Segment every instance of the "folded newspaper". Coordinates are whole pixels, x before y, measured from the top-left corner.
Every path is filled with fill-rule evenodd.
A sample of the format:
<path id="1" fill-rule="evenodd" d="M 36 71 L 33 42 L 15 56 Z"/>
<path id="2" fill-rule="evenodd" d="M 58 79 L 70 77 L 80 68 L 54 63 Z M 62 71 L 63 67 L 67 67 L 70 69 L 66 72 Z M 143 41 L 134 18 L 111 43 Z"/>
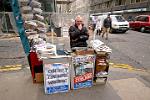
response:
<path id="1" fill-rule="evenodd" d="M 102 42 L 103 41 L 97 40 L 91 40 L 90 43 L 93 49 L 98 52 L 103 51 L 110 53 L 112 52 L 112 49 L 111 49 Z"/>
<path id="2" fill-rule="evenodd" d="M 35 48 L 39 56 L 41 57 L 45 56 L 46 57 L 50 55 L 57 55 L 56 49 L 56 45 L 54 45 L 50 43 L 45 43 L 41 44 L 35 45 Z"/>

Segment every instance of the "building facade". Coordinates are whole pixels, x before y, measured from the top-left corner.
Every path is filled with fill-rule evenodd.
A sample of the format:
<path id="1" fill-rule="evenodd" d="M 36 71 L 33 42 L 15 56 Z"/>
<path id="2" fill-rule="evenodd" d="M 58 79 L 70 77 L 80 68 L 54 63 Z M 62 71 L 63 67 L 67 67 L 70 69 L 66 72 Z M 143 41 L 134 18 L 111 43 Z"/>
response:
<path id="1" fill-rule="evenodd" d="M 90 7 L 90 3 L 89 2 L 93 0 L 73 0 L 71 4 L 70 5 L 70 11 L 74 13 L 89 13 Z"/>
<path id="2" fill-rule="evenodd" d="M 56 0 L 56 12 L 61 13 L 66 13 L 70 12 L 70 2 L 71 4 L 72 0 Z"/>
<path id="3" fill-rule="evenodd" d="M 56 12 L 56 0 L 37 0 L 42 3 L 42 8 L 44 11 L 45 12 Z"/>
<path id="4" fill-rule="evenodd" d="M 102 14 L 104 13 L 108 13 L 121 14 L 125 16 L 125 17 L 132 16 L 130 15 L 135 16 L 141 14 L 150 14 L 150 0 L 90 0 L 90 12 L 91 14 L 102 13 Z"/>

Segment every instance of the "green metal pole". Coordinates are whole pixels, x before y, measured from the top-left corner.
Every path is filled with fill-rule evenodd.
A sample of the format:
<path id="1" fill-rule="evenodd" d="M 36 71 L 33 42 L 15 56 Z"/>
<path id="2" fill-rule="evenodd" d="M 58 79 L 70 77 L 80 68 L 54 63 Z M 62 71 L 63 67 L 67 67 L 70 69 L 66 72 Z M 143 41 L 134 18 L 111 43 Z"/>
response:
<path id="1" fill-rule="evenodd" d="M 26 54 L 27 55 L 28 55 L 30 51 L 30 47 L 29 42 L 25 33 L 25 31 L 22 18 L 19 6 L 18 0 L 11 0 L 11 3 L 12 9 L 16 23 L 16 24 L 20 38 L 25 52 Z"/>

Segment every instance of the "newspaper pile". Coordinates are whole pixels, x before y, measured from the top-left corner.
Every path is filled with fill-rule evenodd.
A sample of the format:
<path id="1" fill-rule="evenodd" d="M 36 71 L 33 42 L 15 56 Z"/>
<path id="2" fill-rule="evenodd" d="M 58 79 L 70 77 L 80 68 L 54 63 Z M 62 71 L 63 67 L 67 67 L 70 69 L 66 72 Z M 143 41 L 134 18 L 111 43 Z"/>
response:
<path id="1" fill-rule="evenodd" d="M 103 51 L 108 52 L 106 53 L 111 53 L 112 51 L 109 47 L 105 45 L 102 41 L 98 40 L 91 40 L 90 43 L 93 49 L 98 52 Z"/>
<path id="2" fill-rule="evenodd" d="M 44 22 L 44 17 L 42 16 L 43 10 L 40 8 L 42 7 L 40 2 L 37 1 L 39 0 L 19 0 L 20 8 L 23 20 L 24 20 L 24 26 L 26 35 L 29 40 L 31 49 L 36 49 L 36 51 L 39 51 L 38 49 L 40 48 L 40 52 L 47 53 L 49 54 L 50 52 L 54 54 L 55 56 L 56 52 L 56 46 L 52 44 L 48 43 L 46 43 L 47 35 L 46 37 L 47 28 L 46 24 Z M 41 46 L 45 46 L 46 48 L 41 48 Z M 51 45 L 51 49 L 47 47 L 50 47 Z M 38 52 L 36 52 L 38 53 L 40 53 Z"/>

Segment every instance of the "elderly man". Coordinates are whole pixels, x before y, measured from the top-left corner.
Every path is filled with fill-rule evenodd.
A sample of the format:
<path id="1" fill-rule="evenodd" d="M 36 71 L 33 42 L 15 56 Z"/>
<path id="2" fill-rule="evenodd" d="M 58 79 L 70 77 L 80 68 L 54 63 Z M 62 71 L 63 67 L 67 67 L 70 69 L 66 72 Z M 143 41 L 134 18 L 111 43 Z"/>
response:
<path id="1" fill-rule="evenodd" d="M 87 47 L 87 42 L 85 41 L 87 41 L 89 37 L 87 28 L 85 26 L 84 28 L 83 19 L 81 16 L 77 16 L 75 19 L 75 25 L 71 26 L 69 29 L 70 40 L 70 44 L 71 48 L 76 47 Z"/>

